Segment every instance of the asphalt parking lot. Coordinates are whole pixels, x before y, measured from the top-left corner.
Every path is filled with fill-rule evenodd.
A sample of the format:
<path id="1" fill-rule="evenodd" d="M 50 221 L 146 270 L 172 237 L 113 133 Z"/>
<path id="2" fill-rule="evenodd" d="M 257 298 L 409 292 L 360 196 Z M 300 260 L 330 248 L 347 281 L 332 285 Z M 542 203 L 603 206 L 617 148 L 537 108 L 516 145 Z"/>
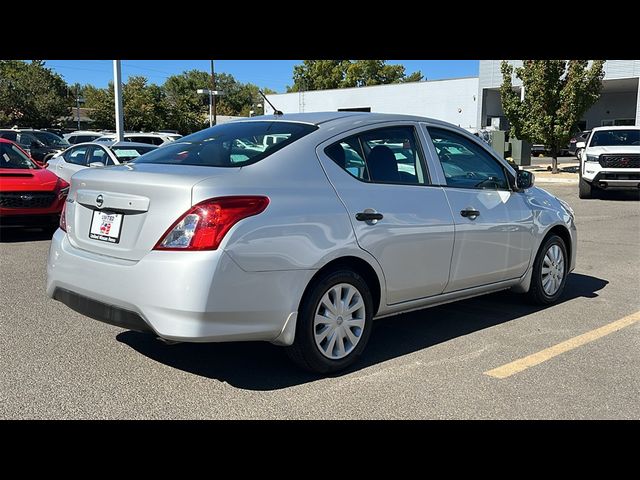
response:
<path id="1" fill-rule="evenodd" d="M 577 268 L 569 278 L 561 303 L 544 309 L 527 305 L 519 295 L 504 292 L 377 321 L 366 354 L 352 370 L 331 378 L 320 378 L 297 370 L 278 347 L 262 343 L 164 345 L 149 336 L 89 320 L 46 296 L 44 289 L 48 236 L 38 230 L 2 232 L 0 247 L 0 356 L 3 365 L 0 380 L 0 419 L 155 419 L 160 418 L 235 419 L 640 419 L 640 324 L 633 315 L 640 311 L 640 202 L 636 193 L 607 194 L 602 200 L 578 200 L 576 184 L 542 184 L 544 188 L 566 200 L 576 211 L 579 239 Z M 592 335 L 565 344 L 565 349 L 545 350 L 584 334 Z M 504 379 L 486 374 L 506 365 Z M 512 369 L 511 362 L 544 352 Z M 624 327 L 607 326 L 625 317 Z"/>

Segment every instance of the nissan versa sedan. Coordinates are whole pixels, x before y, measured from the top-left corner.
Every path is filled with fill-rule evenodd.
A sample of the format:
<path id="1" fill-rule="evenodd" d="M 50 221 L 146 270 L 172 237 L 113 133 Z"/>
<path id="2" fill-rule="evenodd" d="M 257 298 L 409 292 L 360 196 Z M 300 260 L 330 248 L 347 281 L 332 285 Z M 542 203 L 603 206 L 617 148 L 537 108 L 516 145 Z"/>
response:
<path id="1" fill-rule="evenodd" d="M 126 165 L 102 169 L 85 169 L 74 176 L 70 194 L 49 251 L 47 294 L 89 317 L 114 325 L 150 333 L 169 342 L 267 341 L 285 347 L 290 357 L 303 368 L 320 373 L 336 372 L 352 364 L 362 353 L 370 336 L 373 319 L 505 289 L 525 293 L 534 302 L 548 305 L 558 300 L 576 260 L 576 230 L 573 211 L 566 203 L 534 185 L 532 173 L 515 170 L 482 140 L 451 124 L 422 117 L 356 112 L 333 112 L 254 117 L 205 129 L 147 154 Z M 260 150 L 245 145 L 264 145 L 264 136 L 282 138 Z"/>

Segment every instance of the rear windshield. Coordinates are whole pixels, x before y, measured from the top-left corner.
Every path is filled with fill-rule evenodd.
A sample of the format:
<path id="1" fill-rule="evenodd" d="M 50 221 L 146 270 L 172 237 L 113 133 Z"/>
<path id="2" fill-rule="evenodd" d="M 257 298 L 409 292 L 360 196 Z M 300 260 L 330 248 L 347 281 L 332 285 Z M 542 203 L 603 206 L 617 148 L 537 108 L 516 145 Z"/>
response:
<path id="1" fill-rule="evenodd" d="M 13 145 L 8 143 L 0 142 L 0 168 L 29 169 L 34 169 L 38 168 L 22 151 Z"/>
<path id="2" fill-rule="evenodd" d="M 316 126 L 306 124 L 272 121 L 253 121 L 251 122 L 232 122 L 210 128 L 184 137 L 136 159 L 133 163 L 146 163 L 190 165 L 221 167 L 239 167 L 255 163 L 317 129 Z M 275 143 L 274 138 L 278 139 Z"/>
<path id="3" fill-rule="evenodd" d="M 591 147 L 598 146 L 619 146 L 640 145 L 640 130 L 631 129 L 627 130 L 609 130 L 597 131 L 593 133 L 590 144 Z"/>

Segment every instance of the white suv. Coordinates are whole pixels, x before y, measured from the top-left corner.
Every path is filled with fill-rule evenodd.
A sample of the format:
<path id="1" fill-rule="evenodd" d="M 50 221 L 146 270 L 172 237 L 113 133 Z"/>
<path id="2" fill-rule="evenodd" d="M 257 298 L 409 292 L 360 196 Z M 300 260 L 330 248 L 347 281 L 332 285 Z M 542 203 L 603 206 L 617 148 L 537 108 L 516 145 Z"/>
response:
<path id="1" fill-rule="evenodd" d="M 598 127 L 593 129 L 581 154 L 580 165 L 579 198 L 591 198 L 597 189 L 617 188 L 636 189 L 640 188 L 640 126 L 610 126 L 608 127 Z"/>

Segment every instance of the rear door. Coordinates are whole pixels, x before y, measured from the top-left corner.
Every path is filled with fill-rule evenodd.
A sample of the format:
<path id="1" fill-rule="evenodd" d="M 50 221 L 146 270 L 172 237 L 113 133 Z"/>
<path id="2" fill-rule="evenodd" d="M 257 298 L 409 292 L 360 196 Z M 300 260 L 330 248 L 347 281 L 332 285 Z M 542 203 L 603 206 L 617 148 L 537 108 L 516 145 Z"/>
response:
<path id="1" fill-rule="evenodd" d="M 438 173 L 452 211 L 456 229 L 450 280 L 445 292 L 450 292 L 517 278 L 525 273 L 530 261 L 533 238 L 533 214 L 522 193 L 511 191 L 504 166 L 488 151 L 481 144 L 454 130 L 439 126 L 430 126 L 426 129 L 430 138 L 429 145 L 433 155 L 439 162 L 440 169 Z"/>
<path id="2" fill-rule="evenodd" d="M 91 145 L 79 145 L 66 150 L 61 157 L 55 167 L 54 173 L 66 181 L 70 183 L 72 175 L 81 170 L 85 169 L 87 166 L 87 155 Z"/>
<path id="3" fill-rule="evenodd" d="M 328 177 L 348 211 L 359 245 L 375 257 L 381 266 L 385 277 L 388 305 L 440 294 L 447 284 L 453 245 L 453 219 L 443 191 L 440 187 L 431 186 L 419 135 L 413 122 L 402 122 L 380 128 L 359 129 L 345 137 L 328 141 L 318 147 L 317 153 Z"/>

